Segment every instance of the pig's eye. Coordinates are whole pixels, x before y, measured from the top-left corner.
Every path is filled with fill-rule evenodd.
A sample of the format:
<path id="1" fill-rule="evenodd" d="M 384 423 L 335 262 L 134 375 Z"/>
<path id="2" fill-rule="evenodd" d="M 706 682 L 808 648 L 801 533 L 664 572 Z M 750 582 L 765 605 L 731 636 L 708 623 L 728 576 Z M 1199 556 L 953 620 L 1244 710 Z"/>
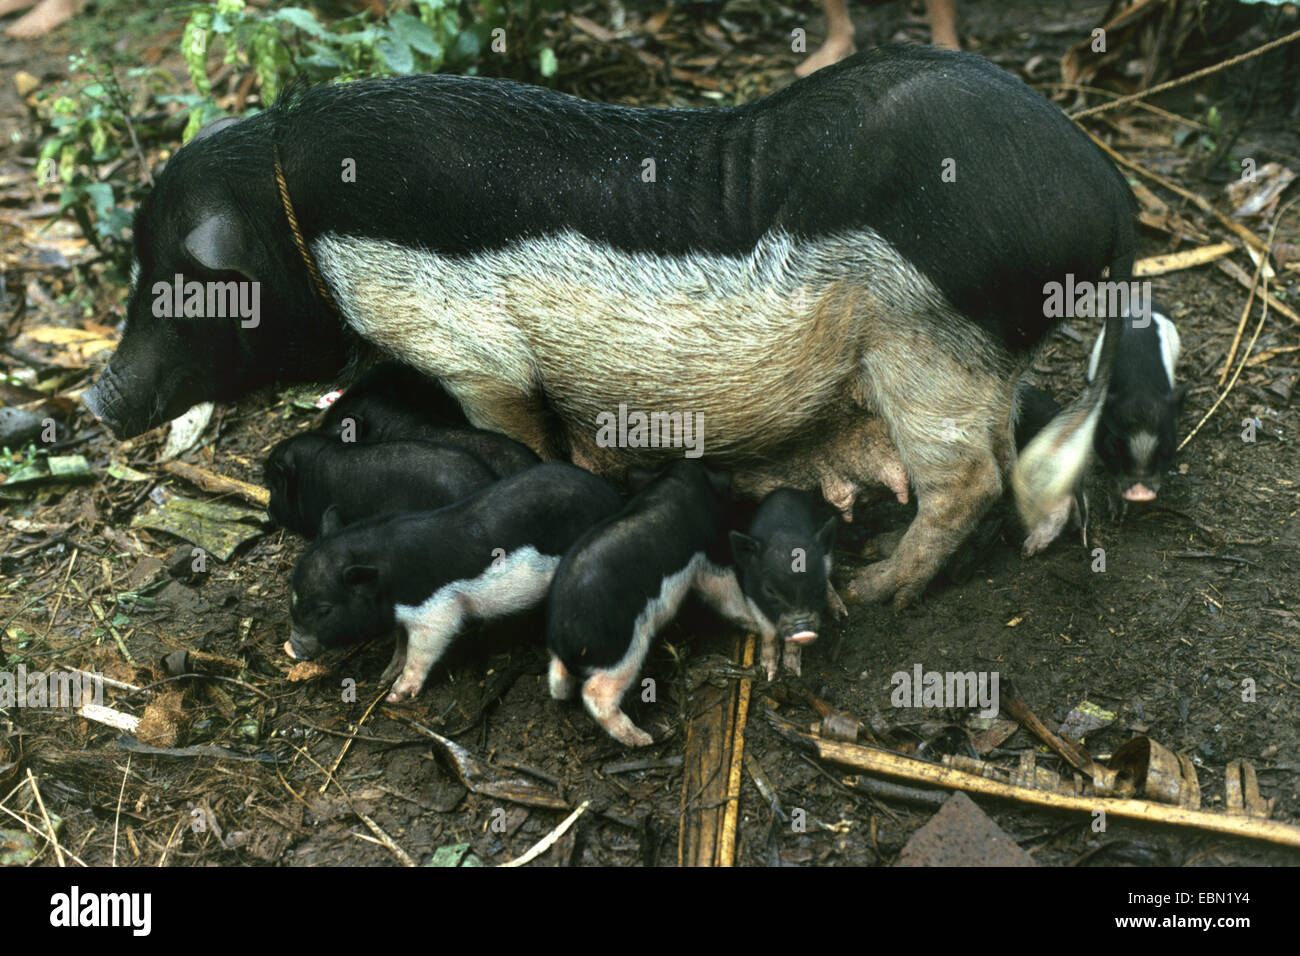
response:
<path id="1" fill-rule="evenodd" d="M 770 584 L 765 583 L 762 588 L 762 592 L 765 598 L 772 601 L 775 601 L 779 599 L 778 591 Z"/>
<path id="2" fill-rule="evenodd" d="M 333 605 L 326 603 L 317 605 L 316 610 L 316 614 L 323 616 L 328 615 L 333 609 Z"/>

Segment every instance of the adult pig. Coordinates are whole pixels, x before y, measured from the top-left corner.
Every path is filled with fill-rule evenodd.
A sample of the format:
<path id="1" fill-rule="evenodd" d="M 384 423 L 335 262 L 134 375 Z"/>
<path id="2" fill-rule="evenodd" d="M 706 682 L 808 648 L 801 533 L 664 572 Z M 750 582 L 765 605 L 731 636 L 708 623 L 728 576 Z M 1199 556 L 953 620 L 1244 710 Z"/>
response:
<path id="1" fill-rule="evenodd" d="M 385 352 L 440 380 L 475 426 L 506 432 L 548 458 L 567 456 L 607 474 L 688 453 L 733 471 L 737 491 L 754 493 L 777 484 L 825 490 L 844 511 L 873 483 L 916 493 L 919 512 L 892 557 L 862 571 L 850 590 L 860 598 L 913 600 L 1011 478 L 1025 523 L 1032 528 L 1068 498 L 1087 459 L 1120 334 L 1108 334 L 1098 375 L 1016 460 L 1010 414 L 1016 382 L 1058 317 L 1043 304 L 1047 285 L 1129 279 L 1134 245 L 1132 196 L 1122 176 L 1079 129 L 1038 93 L 976 55 L 890 46 L 856 55 L 749 105 L 709 110 L 615 107 L 501 80 L 438 75 L 364 81 L 299 91 L 260 115 L 213 130 L 175 154 L 138 212 L 134 234 L 138 268 L 122 344 L 85 402 L 120 436 L 137 434 L 204 400 L 227 400 L 272 383 L 333 377 L 363 347 Z M 239 293 L 237 310 L 210 293 L 222 284 Z"/>

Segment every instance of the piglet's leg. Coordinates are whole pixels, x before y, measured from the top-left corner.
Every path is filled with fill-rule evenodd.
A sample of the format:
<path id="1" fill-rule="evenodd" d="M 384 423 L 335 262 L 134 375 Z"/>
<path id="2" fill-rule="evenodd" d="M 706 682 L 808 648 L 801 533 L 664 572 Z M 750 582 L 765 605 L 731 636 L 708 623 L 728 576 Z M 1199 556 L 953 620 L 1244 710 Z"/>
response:
<path id="1" fill-rule="evenodd" d="M 393 703 L 414 698 L 420 691 L 429 673 L 461 630 L 466 614 L 465 602 L 457 592 L 439 593 L 419 607 L 398 609 L 398 621 L 405 626 L 408 636 L 406 659 L 401 674 L 387 698 L 388 702 Z"/>
<path id="2" fill-rule="evenodd" d="M 840 596 L 829 580 L 827 582 L 827 604 L 832 613 L 832 617 L 841 619 L 848 617 L 848 610 Z"/>
<path id="3" fill-rule="evenodd" d="M 554 700 L 569 700 L 574 694 L 577 683 L 574 677 L 559 658 L 552 655 L 548 675 L 549 692 Z"/>
<path id="4" fill-rule="evenodd" d="M 780 642 L 774 628 L 769 625 L 761 615 L 755 613 L 745 596 L 734 570 L 706 571 L 697 576 L 695 588 L 700 597 L 719 614 L 737 626 L 746 630 L 759 632 L 762 642 L 760 656 L 760 661 L 768 680 L 774 680 L 777 672 Z"/>
<path id="5" fill-rule="evenodd" d="M 615 670 L 596 672 L 583 684 L 582 697 L 584 705 L 593 718 L 613 737 L 628 747 L 646 746 L 653 743 L 653 738 L 634 724 L 621 708 L 621 701 L 637 670 L 621 667 Z"/>
<path id="6" fill-rule="evenodd" d="M 801 645 L 786 642 L 783 650 L 782 661 L 784 669 L 792 673 L 796 676 L 801 676 Z"/>
<path id="7" fill-rule="evenodd" d="M 407 636 L 404 628 L 398 627 L 393 655 L 380 678 L 380 683 L 387 683 L 393 681 L 402 671 L 405 664 L 407 652 Z"/>

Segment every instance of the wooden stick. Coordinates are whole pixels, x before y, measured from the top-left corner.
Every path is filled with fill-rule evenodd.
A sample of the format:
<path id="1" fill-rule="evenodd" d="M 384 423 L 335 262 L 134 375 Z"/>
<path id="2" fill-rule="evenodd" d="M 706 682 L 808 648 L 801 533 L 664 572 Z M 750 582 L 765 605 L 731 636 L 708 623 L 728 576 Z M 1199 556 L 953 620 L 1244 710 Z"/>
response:
<path id="1" fill-rule="evenodd" d="M 1117 163 L 1129 168 L 1188 200 L 1204 212 L 1211 215 L 1247 244 L 1262 252 L 1268 252 L 1268 245 L 1248 229 L 1232 220 L 1215 208 L 1204 198 L 1171 182 L 1123 156 L 1089 133 L 1090 138 Z"/>
<path id="2" fill-rule="evenodd" d="M 1216 266 L 1227 275 L 1235 280 L 1244 288 L 1250 289 L 1253 283 L 1251 277 L 1241 266 L 1230 260 L 1225 259 L 1217 262 Z M 1268 302 L 1270 309 L 1277 311 L 1284 315 L 1294 323 L 1300 324 L 1300 315 L 1295 310 L 1278 300 L 1266 289 L 1261 289 L 1263 299 Z"/>
<path id="3" fill-rule="evenodd" d="M 744 752 L 744 739 L 752 682 L 748 677 L 740 681 L 735 723 L 732 736 L 728 786 L 721 835 L 721 845 L 718 866 L 733 867 L 734 861 L 740 790 Z M 747 634 L 741 666 L 748 668 L 754 663 L 755 634 Z"/>
<path id="4" fill-rule="evenodd" d="M 1010 799 L 1049 808 L 1092 813 L 1099 809 L 1117 817 L 1192 827 L 1213 832 L 1262 840 L 1300 848 L 1300 827 L 1275 821 L 1233 816 L 1152 803 L 1146 800 L 1074 796 L 1025 788 L 866 746 L 818 739 L 791 732 L 790 736 L 804 739 L 811 743 L 822 758 L 856 769 L 954 789 Z"/>
<path id="5" fill-rule="evenodd" d="M 1221 388 L 1230 372 L 1251 313 L 1252 307 L 1267 258 L 1261 255 L 1254 277 L 1250 284 L 1247 301 L 1242 311 L 1237 328 L 1223 367 L 1216 383 L 1216 388 Z"/>
<path id="6" fill-rule="evenodd" d="M 27 778 L 48 831 L 48 840 L 54 847 L 60 868 L 67 865 L 61 846 L 58 841 L 53 824 L 47 812 L 36 781 L 31 769 L 27 768 Z"/>
<path id="7" fill-rule="evenodd" d="M 526 864 L 551 848 L 589 807 L 591 802 L 590 799 L 583 801 L 576 809 L 549 834 L 522 855 L 514 860 L 501 864 L 502 868 L 519 867 Z"/>
<path id="8" fill-rule="evenodd" d="M 163 470 L 189 481 L 204 490 L 218 494 L 232 494 L 264 509 L 269 503 L 269 491 L 265 488 L 235 479 L 180 461 L 167 461 L 163 466 Z"/>
<path id="9" fill-rule="evenodd" d="M 1238 246 L 1230 241 L 1163 255 L 1152 256 L 1135 262 L 1134 277 L 1158 275 L 1199 266 L 1219 259 L 1235 250 Z"/>

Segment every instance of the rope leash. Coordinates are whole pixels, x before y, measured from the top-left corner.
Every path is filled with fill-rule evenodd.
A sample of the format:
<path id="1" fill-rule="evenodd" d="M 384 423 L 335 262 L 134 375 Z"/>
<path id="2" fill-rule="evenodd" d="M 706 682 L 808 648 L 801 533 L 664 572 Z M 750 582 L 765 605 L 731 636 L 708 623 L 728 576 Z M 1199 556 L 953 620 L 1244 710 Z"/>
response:
<path id="1" fill-rule="evenodd" d="M 319 271 L 302 234 L 289 194 L 277 146 L 273 145 L 274 172 L 278 189 L 294 242 L 310 275 L 317 293 L 331 312 L 338 316 L 338 309 Z"/>

